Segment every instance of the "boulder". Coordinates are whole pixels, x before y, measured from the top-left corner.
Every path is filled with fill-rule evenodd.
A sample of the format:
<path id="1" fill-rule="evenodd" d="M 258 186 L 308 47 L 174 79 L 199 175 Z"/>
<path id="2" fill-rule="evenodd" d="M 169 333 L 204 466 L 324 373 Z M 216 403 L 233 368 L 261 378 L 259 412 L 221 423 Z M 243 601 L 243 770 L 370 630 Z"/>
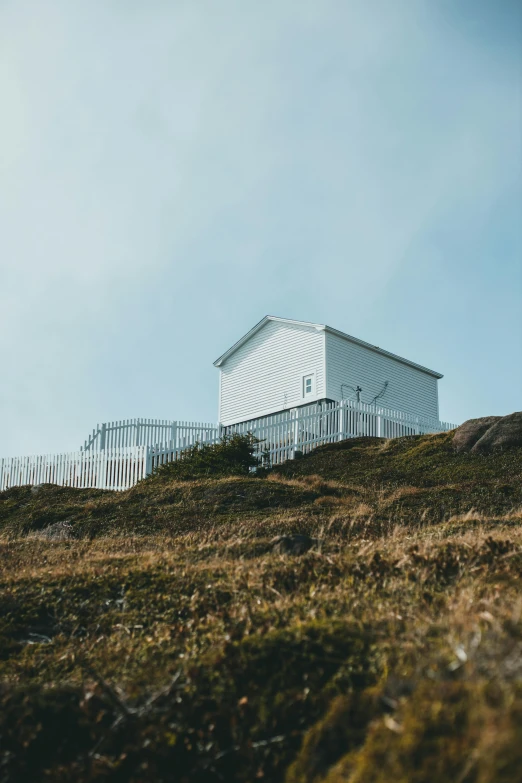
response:
<path id="1" fill-rule="evenodd" d="M 471 450 L 474 453 L 487 453 L 514 447 L 522 447 L 522 412 L 516 412 L 509 415 L 502 417 L 490 426 L 484 434 L 476 441 Z"/>
<path id="2" fill-rule="evenodd" d="M 456 429 L 452 443 L 457 452 L 470 451 L 473 447 L 484 435 L 490 428 L 493 425 L 502 419 L 502 417 L 496 416 L 491 416 L 474 419 L 470 419 Z"/>
<path id="3" fill-rule="evenodd" d="M 304 534 L 296 534 L 292 535 L 283 535 L 275 537 L 271 542 L 272 550 L 280 554 L 292 554 L 297 555 L 302 554 L 318 544 L 318 540 Z"/>

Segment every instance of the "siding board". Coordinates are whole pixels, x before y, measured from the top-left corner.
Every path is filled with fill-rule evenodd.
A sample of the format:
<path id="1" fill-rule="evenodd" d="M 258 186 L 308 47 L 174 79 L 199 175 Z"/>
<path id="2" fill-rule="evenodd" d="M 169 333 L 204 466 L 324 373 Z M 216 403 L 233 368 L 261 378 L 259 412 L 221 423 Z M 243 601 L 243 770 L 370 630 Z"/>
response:
<path id="1" fill-rule="evenodd" d="M 437 379 L 430 374 L 373 351 L 339 336 L 326 332 L 326 397 L 335 400 L 342 400 L 341 384 L 348 384 L 354 387 L 358 385 L 363 389 L 361 400 L 367 403 L 380 392 L 385 381 L 389 382 L 386 393 L 377 403 L 386 407 L 412 414 L 439 419 Z"/>
<path id="2" fill-rule="evenodd" d="M 304 375 L 315 373 L 315 396 L 305 402 L 311 402 L 325 397 L 324 354 L 325 332 L 312 327 L 306 327 L 273 321 L 269 321 L 220 366 L 220 422 L 225 426 L 305 404 L 302 394 L 302 379 Z"/>

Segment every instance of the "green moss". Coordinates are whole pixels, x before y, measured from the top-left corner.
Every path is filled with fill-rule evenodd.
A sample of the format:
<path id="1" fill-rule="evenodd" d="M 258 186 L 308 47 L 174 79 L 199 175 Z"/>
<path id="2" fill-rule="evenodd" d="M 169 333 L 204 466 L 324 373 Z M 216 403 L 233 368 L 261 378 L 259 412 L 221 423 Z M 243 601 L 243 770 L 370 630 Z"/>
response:
<path id="1" fill-rule="evenodd" d="M 296 759 L 289 768 L 285 779 L 287 783 L 319 783 L 334 764 L 349 752 L 359 748 L 365 741 L 369 722 L 379 712 L 376 693 L 372 690 L 363 690 L 336 697 L 332 702 L 325 716 L 318 721 L 306 734 L 300 751 Z"/>
<path id="2" fill-rule="evenodd" d="M 177 535 L 211 529 L 216 522 L 226 524 L 228 520 L 237 518 L 237 514 L 250 514 L 258 518 L 288 509 L 298 509 L 311 504 L 320 494 L 313 489 L 243 477 L 182 482 L 168 481 L 164 478 L 141 482 L 130 490 L 123 492 L 84 490 L 48 485 L 39 488 L 35 495 L 28 486 L 0 493 L 0 532 L 11 536 L 45 532 L 54 523 L 68 521 L 71 538 L 92 538 L 97 536 L 130 534 L 147 535 L 160 532 Z"/>
<path id="3" fill-rule="evenodd" d="M 408 703 L 393 717 L 387 716 L 372 724 L 363 747 L 355 753 L 349 752 L 343 760 L 324 777 L 324 783 L 367 783 L 387 783 L 391 780 L 401 783 L 444 783 L 457 780 L 463 783 L 515 783 L 522 762 L 520 714 L 520 688 L 515 688 L 515 694 L 501 693 L 506 711 L 500 720 L 491 711 L 484 697 L 487 687 L 486 683 L 446 682 L 440 683 L 426 682 L 420 684 Z"/>
<path id="4" fill-rule="evenodd" d="M 313 474 L 354 485 L 363 484 L 382 488 L 408 486 L 434 490 L 441 487 L 460 490 L 461 499 L 465 498 L 469 492 L 473 492 L 478 500 L 483 499 L 491 509 L 495 504 L 500 509 L 508 508 L 522 501 L 522 490 L 520 484 L 522 473 L 522 448 L 488 455 L 455 452 L 451 446 L 453 433 L 444 433 L 439 435 L 417 436 L 386 441 L 369 438 L 358 438 L 319 448 L 300 460 L 287 463 L 278 470 L 287 477 L 295 477 Z M 428 500 L 428 492 L 423 496 Z"/>
<path id="5" fill-rule="evenodd" d="M 127 774 L 153 757 L 154 763 L 143 776 L 144 780 L 162 780 L 172 766 L 189 780 L 205 779 L 204 772 L 211 765 L 217 775 L 227 779 L 250 780 L 252 765 L 262 768 L 265 777 L 281 776 L 300 743 L 301 734 L 323 711 L 330 697 L 325 687 L 342 668 L 346 683 L 361 684 L 372 679 L 369 639 L 363 630 L 340 623 L 312 624 L 226 644 L 219 654 L 208 652 L 199 665 L 187 668 L 176 689 L 153 703 L 154 707 L 137 703 L 126 706 L 121 730 L 106 731 L 119 710 L 110 690 L 96 689 L 87 701 L 78 689 L 57 689 L 7 690 L 1 700 L 0 737 L 4 750 L 15 755 L 20 769 L 28 769 L 20 756 L 21 747 L 32 758 L 31 772 L 36 780 L 45 771 L 64 766 L 80 779 L 87 773 L 84 759 L 105 733 L 104 752 L 112 769 L 124 755 Z M 66 734 L 63 742 L 52 745 L 50 738 L 57 731 Z"/>

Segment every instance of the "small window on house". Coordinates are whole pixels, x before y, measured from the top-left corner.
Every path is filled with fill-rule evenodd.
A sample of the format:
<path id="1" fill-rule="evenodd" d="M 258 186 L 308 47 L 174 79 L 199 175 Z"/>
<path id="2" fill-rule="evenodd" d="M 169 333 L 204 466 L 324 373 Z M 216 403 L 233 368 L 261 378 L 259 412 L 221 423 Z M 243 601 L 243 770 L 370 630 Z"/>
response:
<path id="1" fill-rule="evenodd" d="M 308 375 L 303 377 L 303 396 L 308 397 L 313 396 L 314 392 L 314 375 Z"/>

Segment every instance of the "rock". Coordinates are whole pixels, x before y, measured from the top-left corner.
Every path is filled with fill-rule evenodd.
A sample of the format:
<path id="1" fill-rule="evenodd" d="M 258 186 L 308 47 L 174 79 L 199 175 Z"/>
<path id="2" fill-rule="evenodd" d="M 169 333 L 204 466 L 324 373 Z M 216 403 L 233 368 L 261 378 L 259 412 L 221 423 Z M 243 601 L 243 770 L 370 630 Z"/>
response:
<path id="1" fill-rule="evenodd" d="M 453 438 L 453 446 L 458 452 L 487 453 L 512 447 L 522 447 L 522 412 L 516 412 L 505 417 L 493 416 L 468 420 L 457 429 Z"/>
<path id="2" fill-rule="evenodd" d="M 32 485 L 30 490 L 33 495 L 39 494 L 42 491 L 47 489 L 51 489 L 56 486 L 50 483 L 43 482 L 39 484 Z"/>
<path id="3" fill-rule="evenodd" d="M 293 535 L 283 535 L 275 537 L 271 542 L 272 550 L 281 554 L 293 554 L 297 555 L 302 554 L 318 544 L 318 540 L 304 534 L 297 534 Z"/>
<path id="4" fill-rule="evenodd" d="M 476 441 L 471 450 L 474 453 L 487 453 L 513 447 L 522 447 L 522 412 L 516 412 L 509 415 L 502 417 L 490 426 L 480 439 Z"/>
<path id="5" fill-rule="evenodd" d="M 452 443 L 456 451 L 470 451 L 475 444 L 479 441 L 492 425 L 499 421 L 503 417 L 493 416 L 471 419 L 463 423 L 455 432 Z"/>

